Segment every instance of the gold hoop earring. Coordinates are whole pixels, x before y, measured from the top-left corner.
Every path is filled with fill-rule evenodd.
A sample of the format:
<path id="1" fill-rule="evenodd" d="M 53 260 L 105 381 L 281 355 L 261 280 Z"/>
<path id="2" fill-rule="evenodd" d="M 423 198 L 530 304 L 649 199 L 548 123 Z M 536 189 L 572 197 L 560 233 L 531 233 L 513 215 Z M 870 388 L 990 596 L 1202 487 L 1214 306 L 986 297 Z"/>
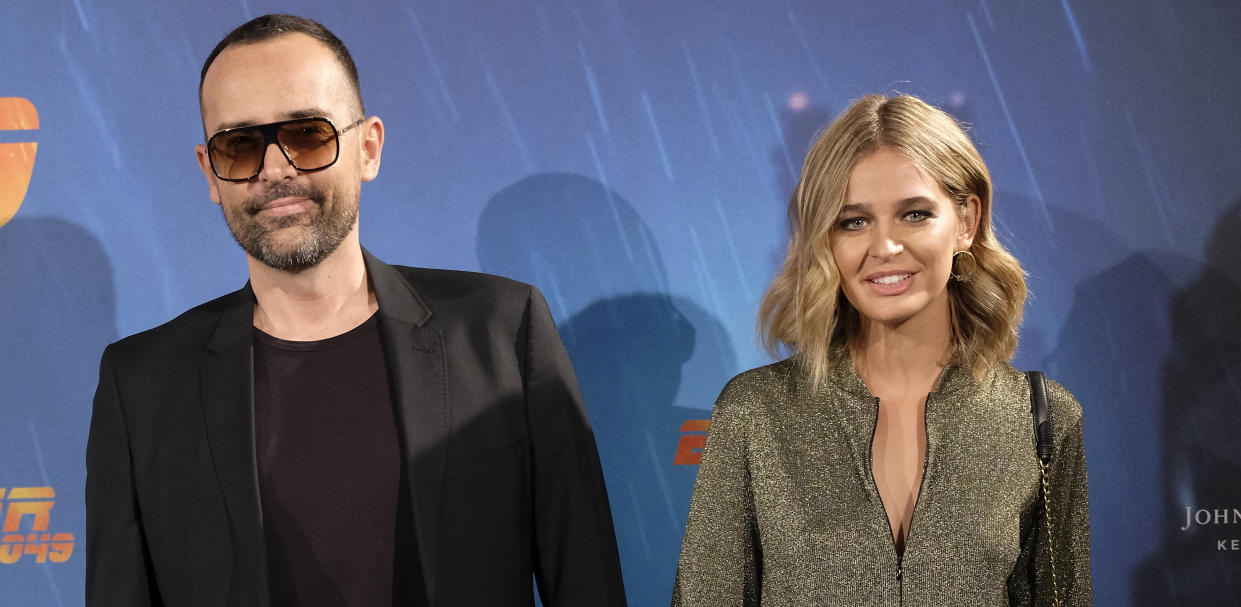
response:
<path id="1" fill-rule="evenodd" d="M 951 273 L 951 277 L 962 283 L 969 281 L 977 270 L 977 262 L 975 256 L 968 250 L 955 251 L 952 258 L 954 270 Z M 964 261 L 958 264 L 958 257 L 964 254 L 968 256 L 968 262 Z M 963 265 L 968 268 L 963 271 L 957 272 L 957 265 Z"/>

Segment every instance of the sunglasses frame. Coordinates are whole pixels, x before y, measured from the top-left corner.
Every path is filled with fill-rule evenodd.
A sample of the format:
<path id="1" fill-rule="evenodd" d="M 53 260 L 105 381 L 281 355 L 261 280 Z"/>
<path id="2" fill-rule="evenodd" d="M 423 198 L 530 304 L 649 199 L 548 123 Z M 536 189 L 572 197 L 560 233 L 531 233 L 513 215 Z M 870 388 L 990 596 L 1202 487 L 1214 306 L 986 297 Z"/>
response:
<path id="1" fill-rule="evenodd" d="M 238 183 L 250 181 L 256 178 L 263 170 L 267 147 L 274 143 L 292 167 L 299 172 L 314 172 L 328 168 L 335 164 L 339 158 L 340 150 L 339 140 L 340 136 L 366 121 L 366 116 L 341 129 L 337 129 L 329 118 L 317 116 L 309 116 L 259 125 L 251 125 L 232 128 L 220 131 L 212 135 L 208 140 L 206 145 L 208 158 L 213 172 L 218 179 L 229 182 Z M 335 155 L 331 162 L 320 167 L 309 169 L 300 168 L 289 156 L 288 152 L 277 136 L 281 127 L 290 124 L 309 121 L 320 121 L 325 122 L 333 129 L 336 147 Z M 216 138 L 244 130 L 257 130 L 264 138 L 263 150 L 254 174 L 246 178 L 228 178 L 221 176 L 215 162 L 212 145 Z"/>

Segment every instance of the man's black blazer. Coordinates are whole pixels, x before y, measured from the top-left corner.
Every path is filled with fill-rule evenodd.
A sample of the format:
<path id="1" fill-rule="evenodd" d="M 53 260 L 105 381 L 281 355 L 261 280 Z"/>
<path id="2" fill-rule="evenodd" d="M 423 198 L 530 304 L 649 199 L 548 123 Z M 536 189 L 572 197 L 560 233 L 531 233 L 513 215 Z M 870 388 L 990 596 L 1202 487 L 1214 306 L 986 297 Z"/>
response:
<path id="1" fill-rule="evenodd" d="M 398 420 L 398 433 L 428 601 L 432 606 L 532 606 L 532 571 L 547 607 L 625 605 L 618 554 L 596 446 L 572 368 L 541 293 L 528 285 L 484 274 L 388 266 L 364 251 L 366 267 L 379 304 L 380 328 Z M 248 286 L 195 308 L 164 325 L 111 344 L 103 354 L 87 449 L 87 606 L 265 606 L 270 604 L 253 432 L 252 391 L 252 326 L 254 295 Z"/>

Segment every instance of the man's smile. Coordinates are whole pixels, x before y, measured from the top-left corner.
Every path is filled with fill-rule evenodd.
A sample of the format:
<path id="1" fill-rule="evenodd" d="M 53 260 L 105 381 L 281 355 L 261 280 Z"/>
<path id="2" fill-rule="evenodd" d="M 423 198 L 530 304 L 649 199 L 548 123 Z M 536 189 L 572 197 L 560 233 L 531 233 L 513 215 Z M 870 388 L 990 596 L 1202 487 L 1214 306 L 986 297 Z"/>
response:
<path id="1" fill-rule="evenodd" d="M 286 196 L 271 201 L 260 206 L 256 212 L 268 216 L 283 216 L 298 213 L 309 209 L 316 203 L 306 198 L 295 196 Z"/>

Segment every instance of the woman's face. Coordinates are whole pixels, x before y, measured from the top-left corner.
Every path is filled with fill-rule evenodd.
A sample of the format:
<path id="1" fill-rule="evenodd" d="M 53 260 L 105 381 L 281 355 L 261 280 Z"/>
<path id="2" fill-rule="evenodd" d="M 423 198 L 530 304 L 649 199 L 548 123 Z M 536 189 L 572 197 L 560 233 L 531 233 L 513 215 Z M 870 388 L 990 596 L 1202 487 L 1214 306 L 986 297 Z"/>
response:
<path id="1" fill-rule="evenodd" d="M 948 323 L 947 284 L 951 274 L 953 253 L 970 247 L 976 227 L 979 204 L 977 197 L 971 195 L 963 210 L 956 206 L 940 185 L 915 163 L 890 148 L 880 148 L 859 161 L 851 172 L 844 205 L 831 234 L 831 250 L 841 275 L 841 284 L 849 301 L 859 312 L 863 320 L 898 325 L 910 321 Z"/>

